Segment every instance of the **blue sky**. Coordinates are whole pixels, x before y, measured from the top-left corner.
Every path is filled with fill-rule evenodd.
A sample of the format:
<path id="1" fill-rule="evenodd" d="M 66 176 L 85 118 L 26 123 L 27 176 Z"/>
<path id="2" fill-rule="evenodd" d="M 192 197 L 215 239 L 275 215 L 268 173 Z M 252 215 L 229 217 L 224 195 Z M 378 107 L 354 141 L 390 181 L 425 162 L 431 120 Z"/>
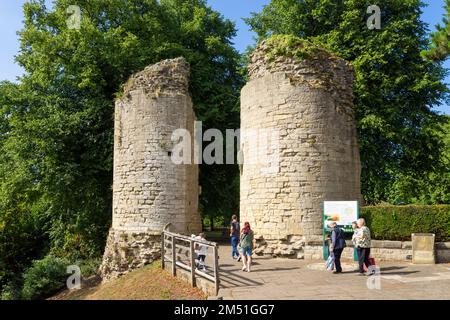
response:
<path id="1" fill-rule="evenodd" d="M 0 72 L 0 80 L 6 80 L 15 81 L 17 77 L 21 75 L 23 71 L 14 61 L 14 56 L 18 53 L 19 47 L 18 39 L 16 32 L 22 28 L 22 19 L 23 21 L 22 6 L 27 0 L 0 0 L 0 37 L 1 41 L 0 54 L 1 67 Z M 257 12 L 261 10 L 264 5 L 268 4 L 271 0 L 209 0 L 208 3 L 216 10 L 222 13 L 225 18 L 235 21 L 238 32 L 234 40 L 235 47 L 241 52 L 249 45 L 253 43 L 253 34 L 248 30 L 248 26 L 242 21 L 242 17 L 249 17 L 251 12 Z M 429 6 L 424 9 L 423 20 L 429 24 L 430 30 L 434 30 L 436 24 L 440 22 L 444 12 L 444 0 L 423 0 Z M 450 114 L 450 106 L 442 106 L 436 109 L 436 110 Z M 450 69 L 450 61 L 446 61 L 445 66 Z M 450 75 L 445 81 L 450 84 Z M 51 4 L 52 0 L 46 0 L 46 3 Z"/>

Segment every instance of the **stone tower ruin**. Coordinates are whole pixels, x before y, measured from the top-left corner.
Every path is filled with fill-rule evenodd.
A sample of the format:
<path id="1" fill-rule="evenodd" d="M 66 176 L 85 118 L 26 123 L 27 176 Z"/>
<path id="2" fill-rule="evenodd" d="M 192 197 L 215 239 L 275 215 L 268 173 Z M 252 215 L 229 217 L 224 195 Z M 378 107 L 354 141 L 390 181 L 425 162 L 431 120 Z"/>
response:
<path id="1" fill-rule="evenodd" d="M 306 41 L 291 36 L 275 36 L 259 44 L 252 56 L 249 67 L 250 80 L 241 91 L 241 150 L 243 157 L 240 184 L 240 222 L 249 221 L 254 231 L 257 242 L 256 253 L 268 255 L 298 258 L 308 258 L 308 247 L 322 241 L 322 201 L 327 200 L 360 200 L 360 162 L 355 123 L 353 116 L 353 99 L 352 86 L 354 74 L 349 63 Z M 267 139 L 271 131 L 273 135 L 274 145 Z M 265 152 L 267 161 L 263 161 Z"/>
<path id="2" fill-rule="evenodd" d="M 201 230 L 201 220 L 198 211 L 198 167 L 194 164 L 174 164 L 171 159 L 171 151 L 175 141 L 171 141 L 172 133 L 177 129 L 187 129 L 193 138 L 195 116 L 191 99 L 188 90 L 189 66 L 184 58 L 177 58 L 152 65 L 132 76 L 124 86 L 123 97 L 116 101 L 115 110 L 114 152 L 113 203 L 113 219 L 100 271 L 104 279 L 113 278 L 160 257 L 161 232 L 169 223 L 171 231 L 187 234 L 196 233 Z"/>

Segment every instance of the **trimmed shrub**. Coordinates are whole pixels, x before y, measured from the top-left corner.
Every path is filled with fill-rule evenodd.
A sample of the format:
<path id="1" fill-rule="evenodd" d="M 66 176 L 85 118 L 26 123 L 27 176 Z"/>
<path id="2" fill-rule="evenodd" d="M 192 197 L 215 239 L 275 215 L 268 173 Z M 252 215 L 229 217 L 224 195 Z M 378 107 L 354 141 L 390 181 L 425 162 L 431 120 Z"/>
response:
<path id="1" fill-rule="evenodd" d="M 66 260 L 49 255 L 41 260 L 35 260 L 30 268 L 25 271 L 24 276 L 24 283 L 22 291 L 22 297 L 25 299 L 41 299 L 46 298 L 64 288 L 67 279 L 69 275 L 66 273 L 66 269 L 69 264 Z"/>
<path id="2" fill-rule="evenodd" d="M 404 206 L 373 206 L 363 207 L 361 211 L 361 217 L 365 218 L 367 224 L 371 231 L 372 238 L 379 240 L 411 241 L 411 233 L 434 233 L 436 236 L 436 241 L 450 241 L 450 205 L 430 205 L 426 206 L 418 205 L 406 205 Z"/>

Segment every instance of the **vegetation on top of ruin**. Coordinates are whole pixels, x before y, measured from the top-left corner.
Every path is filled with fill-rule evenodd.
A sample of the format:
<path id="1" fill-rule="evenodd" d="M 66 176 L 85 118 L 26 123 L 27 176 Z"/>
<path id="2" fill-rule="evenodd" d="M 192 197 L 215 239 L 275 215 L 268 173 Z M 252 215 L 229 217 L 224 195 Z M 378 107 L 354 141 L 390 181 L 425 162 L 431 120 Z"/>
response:
<path id="1" fill-rule="evenodd" d="M 292 57 L 295 62 L 301 62 L 305 60 L 320 60 L 335 56 L 332 52 L 317 44 L 305 39 L 300 38 L 296 36 L 287 34 L 276 34 L 264 40 L 257 46 L 257 51 L 260 47 L 264 52 L 266 59 L 270 62 L 274 61 L 279 57 Z"/>
<path id="2" fill-rule="evenodd" d="M 352 90 L 353 86 L 354 74 L 353 68 L 350 63 L 338 57 L 322 45 L 293 35 L 276 34 L 260 42 L 256 47 L 251 56 L 248 67 L 248 72 L 251 79 L 262 77 L 267 72 L 273 73 L 280 72 L 287 72 L 291 84 L 296 85 L 306 85 L 311 88 L 316 89 L 320 89 L 329 92 L 333 92 L 336 98 L 337 110 L 353 118 L 353 95 Z"/>

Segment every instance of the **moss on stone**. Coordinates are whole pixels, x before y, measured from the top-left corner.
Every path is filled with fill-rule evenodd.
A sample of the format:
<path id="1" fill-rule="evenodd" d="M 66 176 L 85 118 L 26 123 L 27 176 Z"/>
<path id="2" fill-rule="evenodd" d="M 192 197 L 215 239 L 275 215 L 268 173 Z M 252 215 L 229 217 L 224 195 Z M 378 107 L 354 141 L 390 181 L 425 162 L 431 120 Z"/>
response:
<path id="1" fill-rule="evenodd" d="M 333 54 L 313 43 L 307 40 L 291 35 L 275 35 L 265 40 L 264 52 L 268 61 L 275 61 L 277 57 L 292 57 L 297 62 L 305 60 L 311 60 L 326 56 L 333 56 Z"/>
<path id="2" fill-rule="evenodd" d="M 275 35 L 260 42 L 255 49 L 250 58 L 250 62 L 248 66 L 248 73 L 251 80 L 263 77 L 268 73 L 284 73 L 292 85 L 297 86 L 307 86 L 314 89 L 322 90 L 334 93 L 337 108 L 340 113 L 344 113 L 352 117 L 352 107 L 353 95 L 352 90 L 354 75 L 353 68 L 349 62 L 337 56 L 319 44 L 291 35 Z"/>

